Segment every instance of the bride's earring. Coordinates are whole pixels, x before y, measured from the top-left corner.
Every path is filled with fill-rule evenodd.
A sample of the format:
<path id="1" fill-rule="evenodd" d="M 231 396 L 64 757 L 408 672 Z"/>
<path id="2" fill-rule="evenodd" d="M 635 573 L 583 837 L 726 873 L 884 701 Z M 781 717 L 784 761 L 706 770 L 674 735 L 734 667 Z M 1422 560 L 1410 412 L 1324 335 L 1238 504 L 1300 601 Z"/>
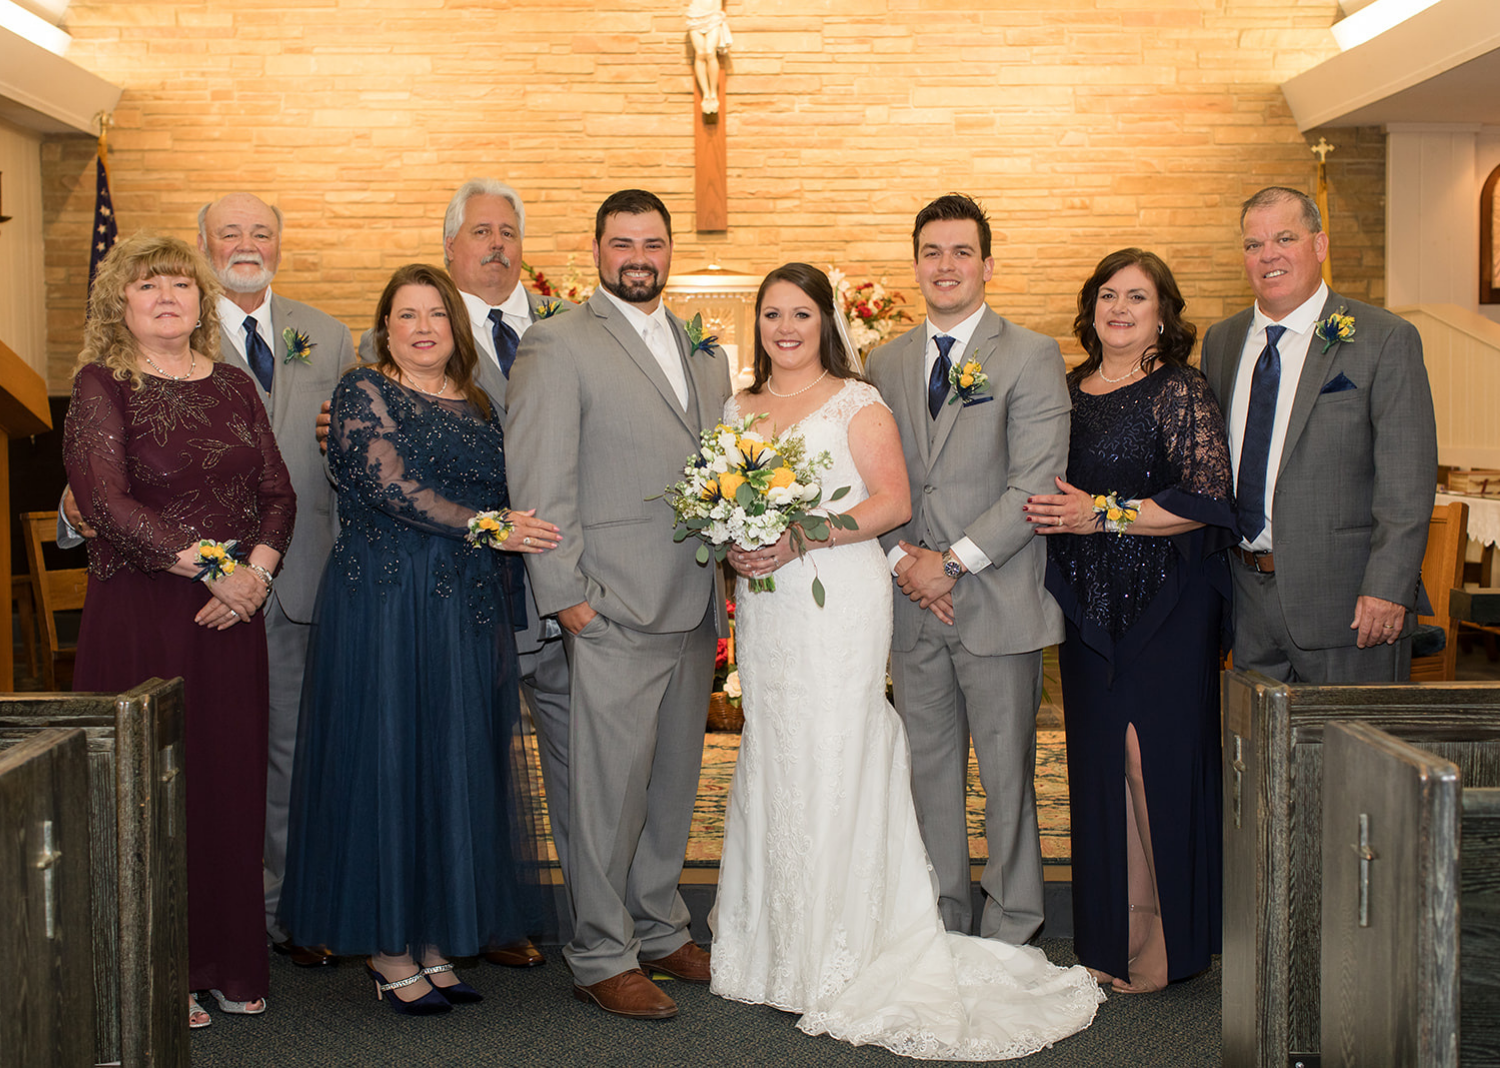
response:
<path id="1" fill-rule="evenodd" d="M 1158 336 L 1162 335 L 1164 331 L 1164 324 L 1158 322 Z"/>

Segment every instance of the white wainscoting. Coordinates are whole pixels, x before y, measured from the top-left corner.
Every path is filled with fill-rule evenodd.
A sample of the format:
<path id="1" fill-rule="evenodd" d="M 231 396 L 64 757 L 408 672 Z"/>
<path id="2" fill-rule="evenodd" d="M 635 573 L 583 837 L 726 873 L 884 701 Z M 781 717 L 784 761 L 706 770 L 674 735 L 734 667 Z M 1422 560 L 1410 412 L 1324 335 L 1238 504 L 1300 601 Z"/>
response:
<path id="1" fill-rule="evenodd" d="M 1452 304 L 1421 304 L 1390 309 L 1414 324 L 1421 334 L 1435 407 L 1440 461 L 1443 465 L 1500 469 L 1500 325 L 1477 313 Z"/>

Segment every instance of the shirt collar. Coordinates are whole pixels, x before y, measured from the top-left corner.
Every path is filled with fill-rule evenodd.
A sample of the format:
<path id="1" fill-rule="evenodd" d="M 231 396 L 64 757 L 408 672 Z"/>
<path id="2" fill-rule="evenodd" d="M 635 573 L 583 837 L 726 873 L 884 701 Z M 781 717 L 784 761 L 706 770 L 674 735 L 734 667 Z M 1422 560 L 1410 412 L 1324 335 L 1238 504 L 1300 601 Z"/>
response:
<path id="1" fill-rule="evenodd" d="M 644 337 L 643 331 L 648 323 L 655 322 L 665 327 L 669 324 L 664 303 L 658 302 L 656 309 L 650 313 L 643 312 L 635 305 L 624 301 L 601 285 L 598 290 L 625 314 L 627 320 L 634 329 Z"/>
<path id="2" fill-rule="evenodd" d="M 258 332 L 268 345 L 274 344 L 272 331 L 271 302 L 272 291 L 268 286 L 261 304 L 252 312 L 247 313 L 226 295 L 221 293 L 218 299 L 218 310 L 221 321 L 243 346 L 245 339 L 244 321 L 247 315 L 255 319 Z"/>
<path id="3" fill-rule="evenodd" d="M 1263 311 L 1257 300 L 1251 326 L 1250 337 L 1260 333 L 1269 325 L 1279 325 L 1285 327 L 1289 333 L 1301 335 L 1310 332 L 1319 319 L 1321 310 L 1329 295 L 1327 284 L 1320 281 L 1318 288 L 1306 301 L 1280 320 L 1273 320 Z"/>
<path id="4" fill-rule="evenodd" d="M 518 283 L 513 289 L 510 295 L 498 306 L 506 320 L 516 321 L 520 324 L 530 325 L 531 317 L 531 309 L 527 293 L 523 285 Z"/>
<path id="5" fill-rule="evenodd" d="M 927 339 L 929 343 L 936 337 L 942 335 L 954 337 L 962 348 L 967 348 L 970 340 L 986 307 L 982 304 L 972 314 L 946 331 L 938 328 L 929 318 L 926 322 L 927 332 Z"/>

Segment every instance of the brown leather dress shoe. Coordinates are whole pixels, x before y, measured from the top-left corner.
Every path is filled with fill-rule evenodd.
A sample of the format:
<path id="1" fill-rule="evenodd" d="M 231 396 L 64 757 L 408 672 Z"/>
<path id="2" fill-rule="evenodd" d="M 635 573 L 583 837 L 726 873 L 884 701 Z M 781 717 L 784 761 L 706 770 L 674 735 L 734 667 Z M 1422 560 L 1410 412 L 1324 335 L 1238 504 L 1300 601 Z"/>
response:
<path id="1" fill-rule="evenodd" d="M 283 942 L 272 942 L 272 948 L 275 952 L 288 958 L 295 966 L 307 968 L 336 965 L 336 956 L 324 945 L 309 946 L 297 945 L 288 940 Z"/>
<path id="2" fill-rule="evenodd" d="M 503 946 L 492 946 L 485 949 L 481 955 L 488 962 L 497 965 L 516 968 L 529 968 L 546 964 L 546 958 L 538 948 L 529 940 L 523 940 Z"/>
<path id="3" fill-rule="evenodd" d="M 668 956 L 655 960 L 641 960 L 640 964 L 647 974 L 654 970 L 662 972 L 681 980 L 706 983 L 710 981 L 710 954 L 689 940 Z"/>
<path id="4" fill-rule="evenodd" d="M 675 1001 L 658 987 L 639 969 L 632 969 L 592 985 L 574 985 L 573 994 L 580 1001 L 591 1002 L 607 1012 L 624 1017 L 642 1019 L 668 1019 L 678 1014 Z"/>

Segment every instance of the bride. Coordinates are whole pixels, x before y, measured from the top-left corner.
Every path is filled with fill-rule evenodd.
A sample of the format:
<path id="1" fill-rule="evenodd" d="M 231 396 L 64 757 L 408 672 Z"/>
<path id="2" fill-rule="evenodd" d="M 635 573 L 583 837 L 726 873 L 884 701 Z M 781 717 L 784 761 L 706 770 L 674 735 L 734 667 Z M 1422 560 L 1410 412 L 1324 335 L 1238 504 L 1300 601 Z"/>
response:
<path id="1" fill-rule="evenodd" d="M 745 726 L 729 803 L 717 900 L 713 913 L 712 991 L 722 996 L 802 1014 L 798 1028 L 923 1059 L 988 1060 L 1024 1056 L 1089 1025 L 1102 994 L 1083 967 L 1055 968 L 1040 950 L 945 932 L 911 797 L 907 742 L 901 722 L 885 696 L 885 666 L 891 638 L 892 584 L 876 536 L 905 522 L 911 513 L 908 485 L 896 423 L 875 389 L 856 371 L 827 276 L 809 264 L 791 263 L 770 272 L 758 291 L 754 384 L 726 403 L 725 422 L 762 414 L 756 429 L 770 436 L 796 427 L 812 456 L 827 449 L 834 463 L 823 475 L 824 497 L 845 484 L 852 490 L 836 505 L 858 521 L 858 530 L 830 529 L 830 542 L 798 558 L 787 537 L 759 551 L 731 550 L 730 561 L 738 572 L 737 631 Z M 774 592 L 749 593 L 745 579 L 777 573 Z M 815 574 L 826 588 L 826 608 L 818 608 L 809 589 Z"/>

